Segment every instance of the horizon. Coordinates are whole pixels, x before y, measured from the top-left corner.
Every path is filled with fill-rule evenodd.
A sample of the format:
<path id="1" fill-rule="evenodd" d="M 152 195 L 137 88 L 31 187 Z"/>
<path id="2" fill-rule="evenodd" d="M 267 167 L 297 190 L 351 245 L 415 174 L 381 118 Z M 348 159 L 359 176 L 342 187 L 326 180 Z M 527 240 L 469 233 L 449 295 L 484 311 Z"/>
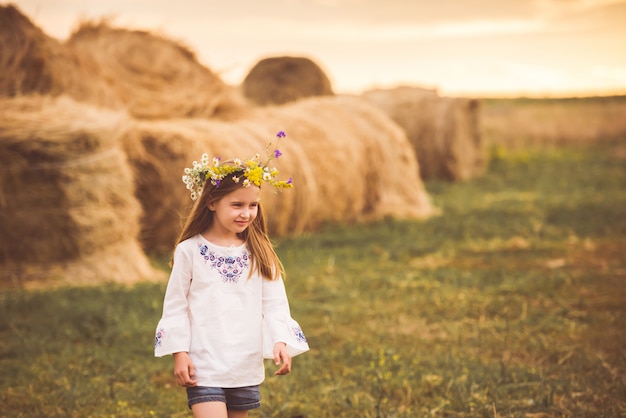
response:
<path id="1" fill-rule="evenodd" d="M 310 58 L 321 67 L 329 78 L 336 93 L 354 94 L 373 89 L 408 86 L 434 89 L 446 96 L 500 98 L 557 98 L 626 95 L 626 54 L 622 51 L 626 40 L 626 0 L 512 0 L 503 4 L 497 0 L 454 0 L 433 4 L 426 0 L 408 2 L 400 0 L 269 0 L 261 4 L 251 0 L 241 0 L 226 4 L 208 0 L 199 4 L 192 0 L 181 0 L 174 5 L 165 0 L 112 0 L 105 2 L 94 0 L 17 0 L 12 3 L 47 35 L 62 41 L 67 39 L 81 21 L 108 19 L 114 27 L 146 30 L 182 44 L 193 52 L 200 63 L 215 72 L 228 84 L 239 85 L 249 70 L 262 58 L 282 56 L 298 56 Z"/>

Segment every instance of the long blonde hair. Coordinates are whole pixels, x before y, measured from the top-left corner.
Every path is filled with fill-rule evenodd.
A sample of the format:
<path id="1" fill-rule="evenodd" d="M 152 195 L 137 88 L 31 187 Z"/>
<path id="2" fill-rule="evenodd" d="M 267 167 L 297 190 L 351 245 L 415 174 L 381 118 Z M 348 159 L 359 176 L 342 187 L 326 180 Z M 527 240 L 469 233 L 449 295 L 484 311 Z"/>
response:
<path id="1" fill-rule="evenodd" d="M 245 243 L 251 257 L 252 263 L 251 274 L 257 270 L 264 279 L 275 280 L 282 276 L 284 279 L 285 275 L 284 266 L 277 255 L 267 233 L 267 225 L 265 215 L 261 203 L 259 202 L 257 216 L 244 232 L 237 234 Z M 176 242 L 175 247 L 181 242 L 205 231 L 214 223 L 214 212 L 208 209 L 209 205 L 218 201 L 228 194 L 244 186 L 232 180 L 233 173 L 221 180 L 218 186 L 214 185 L 209 181 L 205 183 L 203 191 L 195 202 L 179 236 Z M 169 263 L 173 265 L 173 260 Z"/>

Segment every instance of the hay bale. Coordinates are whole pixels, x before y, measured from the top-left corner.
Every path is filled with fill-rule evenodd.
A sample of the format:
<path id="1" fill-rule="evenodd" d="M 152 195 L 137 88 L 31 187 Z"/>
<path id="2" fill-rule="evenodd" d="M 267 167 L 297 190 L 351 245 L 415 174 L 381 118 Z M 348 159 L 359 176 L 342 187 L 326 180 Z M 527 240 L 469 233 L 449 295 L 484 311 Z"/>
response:
<path id="1" fill-rule="evenodd" d="M 242 90 L 244 95 L 258 105 L 282 104 L 306 97 L 321 96 L 331 96 L 333 93 L 330 81 L 324 72 L 315 62 L 308 58 L 283 56 L 263 59 L 252 68 L 242 83 Z"/>
<path id="2" fill-rule="evenodd" d="M 132 173 L 118 140 L 117 132 L 125 118 L 123 114 L 82 105 L 66 97 L 57 98 L 26 97 L 0 100 L 0 224 L 0 285 L 24 286 L 32 282 L 58 280 L 68 283 L 82 283 L 106 280 L 129 282 L 150 277 L 154 272 L 138 244 L 139 220 L 141 208 L 134 195 Z"/>
<path id="3" fill-rule="evenodd" d="M 99 69 L 101 77 L 107 81 L 118 99 L 133 117 L 150 119 L 176 117 L 228 117 L 230 112 L 242 106 L 244 102 L 234 88 L 226 85 L 218 76 L 198 62 L 193 52 L 177 43 L 149 32 L 114 28 L 105 22 L 98 23 L 83 23 L 76 32 L 72 34 L 66 45 L 79 56 L 95 62 Z"/>
<path id="4" fill-rule="evenodd" d="M 56 96 L 66 94 L 80 101 L 88 101 L 104 106 L 113 107 L 121 105 L 107 85 L 106 81 L 100 77 L 98 69 L 93 61 L 77 55 L 60 42 L 48 36 L 36 26 L 13 5 L 4 6 L 0 5 L 0 97 L 11 97 L 36 94 Z"/>
<path id="5" fill-rule="evenodd" d="M 480 133 L 480 110 L 479 101 L 472 99 L 440 97 L 436 91 L 409 87 L 399 87 L 394 89 L 366 91 L 361 97 L 383 110 L 404 129 L 409 140 L 412 144 L 419 162 L 421 178 L 426 179 L 466 180 L 483 174 L 486 166 L 485 150 Z"/>
<path id="6" fill-rule="evenodd" d="M 313 230 L 326 223 L 367 222 L 390 217 L 421 219 L 432 215 L 434 211 L 419 175 L 418 163 L 403 131 L 380 110 L 359 99 L 347 97 L 312 98 L 278 108 L 259 109 L 257 120 L 277 126 L 282 125 L 294 140 L 285 142 L 286 153 L 298 157 L 285 159 L 283 168 L 285 172 L 297 173 L 293 176 L 301 186 L 300 194 L 293 193 L 286 198 L 272 200 L 273 212 L 281 214 L 274 226 L 279 233 L 296 232 Z M 306 215 L 305 219 L 300 219 L 300 212 Z"/>
<path id="7" fill-rule="evenodd" d="M 48 36 L 36 26 L 14 6 L 0 6 L 0 96 L 10 97 L 35 94 L 56 96 L 64 94 L 82 102 L 113 109 L 123 109 L 138 118 L 193 117 L 230 117 L 232 112 L 245 105 L 245 100 L 236 89 L 223 83 L 219 77 L 199 63 L 192 52 L 179 44 L 148 32 L 112 28 L 106 22 L 94 23 L 83 23 L 67 42 L 62 43 Z"/>
<path id="8" fill-rule="evenodd" d="M 336 222 L 348 223 L 373 221 L 387 217 L 425 218 L 432 215 L 434 211 L 418 173 L 417 161 L 403 131 L 382 112 L 360 99 L 344 97 L 311 98 L 284 106 L 249 109 L 249 113 L 235 122 L 223 122 L 212 120 L 172 120 L 153 122 L 142 121 L 130 124 L 123 138 L 125 149 L 134 168 L 138 194 L 144 208 L 142 224 L 142 242 L 147 249 L 169 250 L 180 230 L 182 214 L 186 214 L 191 200 L 181 180 L 184 167 L 189 167 L 203 152 L 226 159 L 236 157 L 247 158 L 264 149 L 277 130 L 286 130 L 287 136 L 280 146 L 284 156 L 274 161 L 282 176 L 292 176 L 297 187 L 278 193 L 266 186 L 263 190 L 263 200 L 272 234 L 281 235 L 313 231 L 325 223 Z"/>

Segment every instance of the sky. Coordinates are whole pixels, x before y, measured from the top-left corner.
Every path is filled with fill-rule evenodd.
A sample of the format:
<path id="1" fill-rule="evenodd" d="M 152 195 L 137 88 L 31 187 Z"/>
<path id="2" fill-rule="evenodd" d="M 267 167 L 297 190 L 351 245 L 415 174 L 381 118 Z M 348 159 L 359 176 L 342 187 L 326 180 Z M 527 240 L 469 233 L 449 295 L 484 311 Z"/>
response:
<path id="1" fill-rule="evenodd" d="M 552 97 L 626 94 L 626 0 L 229 0 L 12 0 L 14 4 L 48 35 L 64 41 L 81 21 L 108 18 L 115 27 L 148 30 L 181 43 L 191 49 L 202 63 L 230 84 L 240 84 L 249 71 L 260 59 L 285 55 L 311 58 L 324 70 L 337 93 L 356 93 L 375 88 L 391 88 L 402 85 L 435 88 L 444 96 L 497 97 L 525 96 L 534 97 Z"/>

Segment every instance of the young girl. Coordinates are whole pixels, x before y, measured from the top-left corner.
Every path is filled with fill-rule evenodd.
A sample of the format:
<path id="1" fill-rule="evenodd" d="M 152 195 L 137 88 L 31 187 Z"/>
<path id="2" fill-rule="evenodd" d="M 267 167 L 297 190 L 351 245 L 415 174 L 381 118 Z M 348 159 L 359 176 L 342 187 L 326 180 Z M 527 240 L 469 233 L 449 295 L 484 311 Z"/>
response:
<path id="1" fill-rule="evenodd" d="M 291 358 L 308 350 L 307 342 L 297 322 L 292 319 L 283 281 L 284 269 L 267 235 L 266 224 L 260 200 L 260 188 L 263 182 L 280 189 L 292 187 L 291 181 L 277 181 L 278 171 L 266 163 L 282 154 L 276 149 L 263 165 L 257 156 L 245 162 L 237 160 L 223 162 L 215 158 L 211 166 L 205 153 L 200 163 L 194 162 L 193 168 L 185 170 L 184 181 L 196 201 L 175 246 L 172 268 L 164 299 L 163 314 L 156 331 L 155 352 L 156 357 L 173 354 L 175 375 L 178 385 L 186 387 L 189 405 L 195 417 L 246 418 L 249 410 L 260 407 L 259 385 L 265 379 L 263 358 L 272 358 L 277 368 L 275 375 L 285 375 L 291 371 Z M 277 138 L 286 136 L 281 130 Z"/>

